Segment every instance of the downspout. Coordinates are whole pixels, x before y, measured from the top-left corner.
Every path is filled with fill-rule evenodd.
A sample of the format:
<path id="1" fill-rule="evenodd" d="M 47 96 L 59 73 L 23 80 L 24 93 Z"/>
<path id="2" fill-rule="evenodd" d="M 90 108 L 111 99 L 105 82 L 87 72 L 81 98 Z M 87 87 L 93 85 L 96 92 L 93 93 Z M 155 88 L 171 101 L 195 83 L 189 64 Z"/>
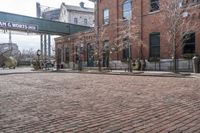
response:
<path id="1" fill-rule="evenodd" d="M 119 21 L 118 23 L 119 19 L 119 0 L 117 0 L 117 22 L 116 20 L 117 26 L 117 37 L 118 39 L 119 35 L 119 33 L 118 35 L 119 31 Z M 119 52 L 117 47 L 117 62 L 119 59 Z M 119 40 L 117 39 L 117 42 L 116 41 L 118 47 Z"/>
<path id="2" fill-rule="evenodd" d="M 140 50 L 141 48 L 140 54 L 141 52 L 141 59 L 144 60 L 144 59 L 143 55 L 144 57 L 143 52 L 143 0 L 141 0 L 141 5 L 140 18 L 140 31 L 141 33 L 140 34 L 141 46 Z"/>
<path id="3" fill-rule="evenodd" d="M 97 32 L 96 39 L 97 39 L 98 53 L 98 63 L 99 71 L 101 71 L 101 63 L 100 54 L 100 50 L 99 37 L 99 0 L 96 0 L 96 26 L 97 30 L 96 28 Z"/>

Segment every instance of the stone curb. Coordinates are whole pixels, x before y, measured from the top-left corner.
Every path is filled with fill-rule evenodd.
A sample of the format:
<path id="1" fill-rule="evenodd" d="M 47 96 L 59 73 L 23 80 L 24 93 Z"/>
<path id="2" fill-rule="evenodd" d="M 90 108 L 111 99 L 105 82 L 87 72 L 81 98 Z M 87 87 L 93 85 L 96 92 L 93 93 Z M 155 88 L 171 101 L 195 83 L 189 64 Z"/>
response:
<path id="1" fill-rule="evenodd" d="M 115 75 L 130 76 L 143 76 L 158 77 L 171 77 L 184 78 L 188 78 L 192 75 L 191 74 L 177 73 L 179 74 L 169 73 L 153 73 L 137 72 L 130 73 L 126 72 L 94 72 L 74 71 L 68 70 L 70 71 L 61 70 L 57 70 L 59 71 L 53 71 L 51 72 L 66 73 L 72 73 L 87 74 L 96 74 L 111 75 Z"/>
<path id="2" fill-rule="evenodd" d="M 132 73 L 126 72 L 91 72 L 83 71 L 67 70 L 69 71 L 65 70 L 39 70 L 37 71 L 25 72 L 21 72 L 5 73 L 0 73 L 0 76 L 4 75 L 19 74 L 27 74 L 44 73 L 50 73 L 52 72 L 57 73 L 55 72 L 60 73 L 71 73 L 88 74 L 98 74 L 109 75 L 113 75 L 130 76 L 141 76 L 158 77 L 173 77 L 182 78 L 197 77 L 193 75 L 195 74 L 185 73 L 177 73 L 179 74 L 171 73 L 148 73 L 143 71 L 133 72 Z"/>

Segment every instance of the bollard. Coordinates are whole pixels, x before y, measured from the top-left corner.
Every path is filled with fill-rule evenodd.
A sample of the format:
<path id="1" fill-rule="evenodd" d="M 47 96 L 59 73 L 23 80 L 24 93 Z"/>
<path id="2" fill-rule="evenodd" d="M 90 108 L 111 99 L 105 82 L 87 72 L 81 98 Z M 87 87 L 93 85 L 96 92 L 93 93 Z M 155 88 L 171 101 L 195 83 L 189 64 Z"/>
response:
<path id="1" fill-rule="evenodd" d="M 192 58 L 193 70 L 194 73 L 199 73 L 199 57 L 195 56 Z"/>

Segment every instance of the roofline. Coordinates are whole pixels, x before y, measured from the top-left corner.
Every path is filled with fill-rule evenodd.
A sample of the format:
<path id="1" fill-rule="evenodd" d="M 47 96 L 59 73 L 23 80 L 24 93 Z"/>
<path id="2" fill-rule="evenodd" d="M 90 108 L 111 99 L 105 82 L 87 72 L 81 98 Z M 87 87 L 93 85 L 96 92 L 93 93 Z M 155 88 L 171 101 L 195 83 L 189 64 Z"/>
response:
<path id="1" fill-rule="evenodd" d="M 79 10 L 67 9 L 69 11 L 74 11 L 81 12 L 92 13 L 93 15 L 94 11 L 83 11 Z"/>
<path id="2" fill-rule="evenodd" d="M 90 0 L 88 1 L 95 2 L 96 2 L 96 0 Z"/>

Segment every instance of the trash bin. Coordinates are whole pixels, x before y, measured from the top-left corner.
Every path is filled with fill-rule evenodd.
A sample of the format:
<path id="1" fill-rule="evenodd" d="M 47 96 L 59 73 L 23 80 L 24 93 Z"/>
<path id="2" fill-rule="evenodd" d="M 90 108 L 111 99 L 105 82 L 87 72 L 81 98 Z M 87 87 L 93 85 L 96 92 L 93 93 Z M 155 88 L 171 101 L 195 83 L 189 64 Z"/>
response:
<path id="1" fill-rule="evenodd" d="M 192 59 L 193 69 L 194 74 L 195 73 L 199 73 L 199 57 L 198 56 L 194 56 Z"/>
<path id="2" fill-rule="evenodd" d="M 64 64 L 61 64 L 60 67 L 62 70 L 64 68 Z"/>

